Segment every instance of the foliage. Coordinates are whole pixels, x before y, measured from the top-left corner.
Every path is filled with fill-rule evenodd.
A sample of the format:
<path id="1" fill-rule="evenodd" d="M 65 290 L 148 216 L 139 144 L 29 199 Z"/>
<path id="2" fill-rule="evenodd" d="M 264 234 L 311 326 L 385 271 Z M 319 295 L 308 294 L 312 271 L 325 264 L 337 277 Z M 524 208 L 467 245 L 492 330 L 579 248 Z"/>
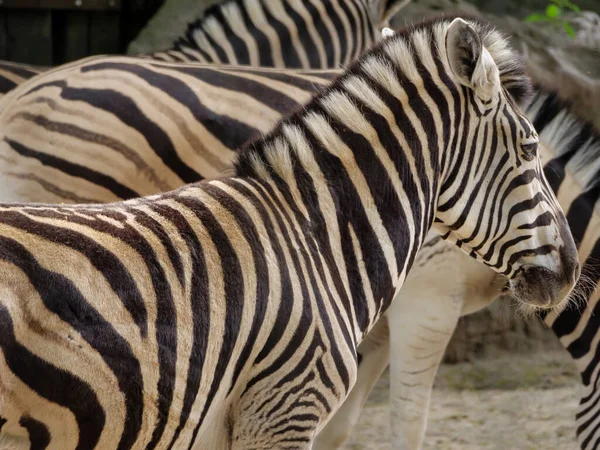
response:
<path id="1" fill-rule="evenodd" d="M 524 19 L 525 22 L 548 22 L 564 30 L 571 38 L 575 38 L 575 32 L 570 23 L 563 17 L 565 12 L 569 10 L 576 12 L 580 12 L 580 8 L 570 0 L 549 0 L 552 2 L 546 6 L 545 14 L 537 13 L 531 14 Z"/>

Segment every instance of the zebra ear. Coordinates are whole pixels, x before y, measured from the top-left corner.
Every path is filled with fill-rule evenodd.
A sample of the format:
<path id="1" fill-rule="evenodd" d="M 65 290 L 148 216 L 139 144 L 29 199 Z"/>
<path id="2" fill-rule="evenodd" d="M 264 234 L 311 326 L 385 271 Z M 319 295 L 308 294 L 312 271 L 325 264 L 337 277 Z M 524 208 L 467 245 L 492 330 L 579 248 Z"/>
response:
<path id="1" fill-rule="evenodd" d="M 386 38 L 394 35 L 395 34 L 394 30 L 391 29 L 387 27 L 384 27 L 382 30 L 382 38 Z"/>
<path id="2" fill-rule="evenodd" d="M 495 97 L 500 88 L 499 70 L 490 54 L 483 45 L 479 35 L 475 29 L 462 19 L 458 18 L 453 20 L 447 31 L 446 38 L 446 48 L 450 67 L 461 83 L 474 90 L 476 95 L 484 101 L 488 101 Z"/>

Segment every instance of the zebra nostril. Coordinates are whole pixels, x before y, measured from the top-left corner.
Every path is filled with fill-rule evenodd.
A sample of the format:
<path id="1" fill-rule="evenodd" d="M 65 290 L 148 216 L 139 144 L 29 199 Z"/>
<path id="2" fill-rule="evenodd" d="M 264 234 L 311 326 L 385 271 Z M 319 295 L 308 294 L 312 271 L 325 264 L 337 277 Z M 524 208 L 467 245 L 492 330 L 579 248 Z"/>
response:
<path id="1" fill-rule="evenodd" d="M 562 267 L 562 273 L 566 281 L 573 284 L 577 282 L 581 272 L 581 268 L 579 263 L 577 251 L 575 249 L 573 255 L 565 247 L 561 247 L 560 252 Z"/>
<path id="2" fill-rule="evenodd" d="M 577 281 L 581 273 L 581 270 L 580 265 L 578 261 L 575 261 L 574 264 L 570 264 L 566 265 L 565 270 L 565 274 L 569 282 L 574 283 Z"/>

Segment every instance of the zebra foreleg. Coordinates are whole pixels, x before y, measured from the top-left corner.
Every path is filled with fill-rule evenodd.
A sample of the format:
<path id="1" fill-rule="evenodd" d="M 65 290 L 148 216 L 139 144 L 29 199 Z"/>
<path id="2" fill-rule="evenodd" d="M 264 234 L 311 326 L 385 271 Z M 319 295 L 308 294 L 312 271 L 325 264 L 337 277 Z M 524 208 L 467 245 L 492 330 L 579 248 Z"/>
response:
<path id="1" fill-rule="evenodd" d="M 390 406 L 392 445 L 393 450 L 420 450 L 424 438 L 433 383 L 445 350 L 460 316 L 460 308 L 447 308 L 444 314 L 436 314 L 438 320 L 434 320 L 426 311 L 419 311 L 419 307 L 433 309 L 430 299 L 406 298 L 406 305 L 401 314 L 388 315 L 391 345 L 393 350 L 390 362 Z M 404 303 L 403 296 L 395 301 Z M 443 306 L 450 305 L 440 305 L 440 311 Z M 448 303 L 446 298 L 441 298 Z"/>
<path id="2" fill-rule="evenodd" d="M 397 450 L 417 450 L 421 448 L 425 433 L 432 388 L 439 365 L 460 317 L 478 310 L 488 305 L 499 295 L 504 281 L 496 282 L 499 278 L 491 271 L 443 241 L 434 241 L 422 251 L 416 265 L 387 313 L 390 336 L 390 403 L 392 438 L 392 449 Z"/>

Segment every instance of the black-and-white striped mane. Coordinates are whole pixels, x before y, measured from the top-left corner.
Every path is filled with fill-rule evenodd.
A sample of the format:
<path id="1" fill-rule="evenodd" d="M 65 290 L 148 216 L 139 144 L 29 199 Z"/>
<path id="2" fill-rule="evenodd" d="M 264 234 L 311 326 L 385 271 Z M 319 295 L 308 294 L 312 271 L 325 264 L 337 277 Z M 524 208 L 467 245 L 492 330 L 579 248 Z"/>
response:
<path id="1" fill-rule="evenodd" d="M 591 124 L 581 118 L 574 112 L 570 103 L 559 98 L 556 93 L 541 87 L 536 87 L 536 92 L 524 109 L 538 132 L 544 145 L 554 158 L 568 160 L 567 169 L 584 191 L 598 187 L 600 183 L 600 132 Z"/>
<path id="2" fill-rule="evenodd" d="M 421 45 L 435 45 L 436 49 L 424 48 L 425 52 L 429 50 L 437 61 L 439 71 L 448 70 L 445 42 L 446 31 L 451 22 L 456 18 L 461 17 L 476 29 L 484 46 L 490 54 L 498 67 L 500 80 L 503 87 L 517 103 L 523 103 L 529 99 L 533 90 L 531 81 L 527 74 L 520 54 L 511 48 L 506 37 L 490 25 L 463 15 L 440 17 L 402 28 L 396 31 L 394 35 L 377 43 L 368 50 L 357 60 L 352 63 L 345 72 L 335 79 L 329 87 L 317 95 L 303 108 L 287 118 L 282 119 L 270 133 L 261 139 L 248 143 L 239 153 L 236 169 L 238 174 L 248 174 L 256 162 L 261 159 L 259 145 L 263 149 L 277 145 L 276 141 L 281 134 L 282 127 L 286 124 L 297 122 L 304 114 L 319 107 L 320 102 L 332 93 L 345 92 L 344 83 L 351 77 L 364 76 L 367 72 L 365 61 L 379 59 L 389 59 L 386 53 L 390 47 L 396 46 L 402 51 L 418 53 L 417 48 Z M 403 74 L 414 81 L 420 78 L 421 74 Z M 417 64 L 418 70 L 426 70 L 422 64 Z M 394 70 L 401 70 L 397 66 Z"/>

